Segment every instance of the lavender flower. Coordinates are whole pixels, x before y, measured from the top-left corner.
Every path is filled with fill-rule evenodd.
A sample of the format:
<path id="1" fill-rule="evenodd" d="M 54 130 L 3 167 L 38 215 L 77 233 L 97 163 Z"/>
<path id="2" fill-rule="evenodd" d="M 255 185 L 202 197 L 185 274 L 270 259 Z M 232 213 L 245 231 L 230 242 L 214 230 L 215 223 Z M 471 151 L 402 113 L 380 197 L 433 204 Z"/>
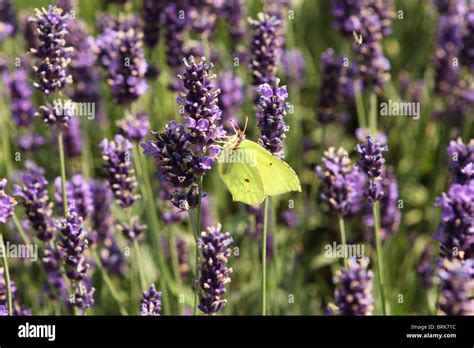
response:
<path id="1" fill-rule="evenodd" d="M 139 223 L 138 216 L 133 216 L 129 224 L 125 223 L 119 224 L 117 227 L 122 233 L 127 240 L 132 241 L 138 239 L 146 228 L 147 227 L 146 225 L 142 225 Z"/>
<path id="2" fill-rule="evenodd" d="M 29 84 L 27 73 L 25 69 L 21 68 L 17 68 L 14 74 L 4 73 L 4 81 L 10 96 L 10 109 L 13 122 L 19 127 L 29 127 L 33 121 L 33 118 L 36 112 L 31 103 L 32 90 Z"/>
<path id="3" fill-rule="evenodd" d="M 358 74 L 362 80 L 365 87 L 373 87 L 376 92 L 380 92 L 383 86 L 390 78 L 390 63 L 383 54 L 382 47 L 379 41 L 373 41 L 371 42 L 363 43 L 360 45 L 354 45 L 354 50 L 356 54 L 358 63 Z"/>
<path id="4" fill-rule="evenodd" d="M 471 72 L 474 71 L 474 2 L 471 1 L 471 6 L 467 11 L 465 15 L 465 29 L 463 34 L 463 38 L 462 47 L 460 54 L 460 60 L 462 64 L 463 64 L 471 70 Z"/>
<path id="5" fill-rule="evenodd" d="M 463 262 L 455 259 L 451 261 L 444 259 L 440 263 L 440 269 L 438 273 L 441 280 L 441 296 L 439 302 L 439 311 L 445 315 L 474 315 L 474 299 L 473 295 L 474 289 L 474 263 L 472 259 Z"/>
<path id="6" fill-rule="evenodd" d="M 352 103 L 354 97 L 352 75 L 351 67 L 346 66 L 344 63 L 347 58 L 343 56 L 340 56 L 334 59 L 334 50 L 331 47 L 322 54 L 321 59 L 322 67 L 320 95 L 317 115 L 319 122 L 326 124 L 331 122 L 335 119 L 336 107 L 344 102 Z"/>
<path id="7" fill-rule="evenodd" d="M 106 29 L 97 39 L 97 45 L 102 49 L 101 59 L 102 63 L 106 68 L 108 72 L 108 83 L 111 89 L 114 102 L 120 105 L 125 105 L 135 101 L 147 90 L 148 86 L 145 78 L 145 74 L 147 70 L 147 63 L 144 58 L 143 41 L 143 33 L 135 28 L 129 28 L 126 30 L 116 30 Z"/>
<path id="8" fill-rule="evenodd" d="M 383 156 L 383 152 L 388 151 L 387 145 L 382 146 L 380 142 L 375 142 L 371 136 L 367 136 L 367 144 L 357 144 L 354 150 L 360 157 L 357 164 L 369 179 L 369 184 L 368 191 L 364 194 L 370 203 L 376 202 L 382 199 L 383 193 L 379 182 L 377 182 L 382 172 L 382 167 L 385 162 Z"/>
<path id="9" fill-rule="evenodd" d="M 9 0 L 2 0 L 0 3 L 0 42 L 6 38 L 15 34 L 17 30 L 17 22 L 15 13 L 14 8 L 12 4 Z"/>
<path id="10" fill-rule="evenodd" d="M 282 141 L 285 137 L 287 129 L 284 119 L 287 110 L 290 104 L 284 102 L 288 96 L 286 86 L 279 87 L 277 82 L 274 88 L 267 84 L 260 85 L 258 89 L 259 98 L 257 115 L 258 123 L 257 125 L 260 132 L 260 136 L 258 140 L 261 145 L 277 157 L 284 158 L 283 147 Z"/>
<path id="11" fill-rule="evenodd" d="M 202 231 L 198 244 L 203 256 L 203 260 L 200 266 L 201 274 L 199 281 L 202 292 L 198 308 L 205 313 L 211 315 L 221 310 L 225 305 L 228 302 L 220 297 L 226 293 L 225 284 L 230 282 L 229 274 L 232 272 L 232 269 L 227 267 L 227 263 L 230 256 L 231 250 L 227 247 L 233 242 L 228 232 L 222 233 L 220 223 L 215 227 L 209 227 L 207 231 Z"/>
<path id="12" fill-rule="evenodd" d="M 34 83 L 34 86 L 41 90 L 44 95 L 48 96 L 54 92 L 62 89 L 68 83 L 72 82 L 71 75 L 66 71 L 70 61 L 68 54 L 72 51 L 72 47 L 66 47 L 65 37 L 68 31 L 68 21 L 70 17 L 68 13 L 63 13 L 63 10 L 55 6 L 50 5 L 47 10 L 43 8 L 35 10 L 35 17 L 30 17 L 29 20 L 35 22 L 39 44 L 38 48 L 33 48 L 29 51 L 38 58 L 38 64 L 33 67 L 37 77 L 38 81 Z"/>
<path id="13" fill-rule="evenodd" d="M 305 63 L 303 55 L 300 49 L 295 48 L 288 50 L 282 50 L 282 54 L 280 56 L 281 63 L 284 76 L 288 79 L 288 84 L 292 85 L 301 86 L 304 82 L 304 77 Z"/>
<path id="14" fill-rule="evenodd" d="M 57 249 L 52 249 L 48 244 L 45 249 L 41 258 L 42 261 L 48 276 L 48 284 L 46 288 L 50 298 L 55 299 L 57 295 L 61 301 L 67 301 L 69 296 L 67 285 L 63 277 L 62 262 L 63 264 L 63 256 L 61 252 Z M 54 290 L 50 288 L 54 286 Z"/>
<path id="15" fill-rule="evenodd" d="M 164 19 L 164 27 L 166 28 L 165 37 L 166 51 L 165 49 L 166 57 L 166 61 L 169 67 L 176 73 L 181 66 L 182 60 L 185 57 L 183 33 L 187 23 L 186 17 L 180 16 L 179 12 L 184 10 L 184 8 L 179 8 L 176 3 L 171 2 L 166 5 L 163 13 Z"/>
<path id="16" fill-rule="evenodd" d="M 235 41 L 240 41 L 245 37 L 246 33 L 246 27 L 244 19 L 244 15 L 245 9 L 243 0 L 227 0 L 222 4 L 220 14 L 225 20 L 228 24 L 231 38 Z"/>
<path id="17" fill-rule="evenodd" d="M 436 205 L 441 207 L 441 220 L 438 225 L 436 232 L 433 234 L 433 238 L 441 242 L 441 255 L 450 259 L 454 258 L 467 259 L 474 257 L 474 225 L 473 221 L 474 211 L 474 203 L 472 197 L 474 197 L 474 181 L 464 185 L 453 183 L 449 188 L 448 193 L 443 193 L 436 201 Z"/>
<path id="18" fill-rule="evenodd" d="M 35 151 L 42 146 L 45 145 L 46 141 L 44 137 L 41 134 L 37 133 L 30 133 L 23 136 L 18 137 L 16 140 L 17 145 L 18 145 L 21 150 L 22 151 L 28 154 L 29 154 Z"/>
<path id="19" fill-rule="evenodd" d="M 131 167 L 130 158 L 130 151 L 132 148 L 132 144 L 121 135 L 116 135 L 113 141 L 105 139 L 100 143 L 103 153 L 103 158 L 105 162 L 104 167 L 108 175 L 108 180 L 111 188 L 118 203 L 125 208 L 130 207 L 139 196 L 133 193 L 134 189 L 137 185 L 134 171 Z"/>
<path id="20" fill-rule="evenodd" d="M 69 279 L 76 281 L 80 281 L 85 279 L 88 268 L 89 269 L 90 265 L 86 259 L 84 254 L 88 247 L 87 232 L 84 230 L 82 217 L 78 216 L 74 211 L 68 211 L 68 217 L 57 222 L 56 227 L 61 231 L 61 239 L 58 247 L 64 257 L 64 260 L 66 264 L 66 274 Z"/>
<path id="21" fill-rule="evenodd" d="M 15 206 L 17 203 L 14 198 L 5 193 L 5 188 L 7 184 L 7 180 L 4 178 L 5 179 L 0 179 L 0 222 L 5 223 L 6 223 L 7 219 L 8 219 L 13 216 L 13 210 Z"/>
<path id="22" fill-rule="evenodd" d="M 161 309 L 161 299 L 162 293 L 156 290 L 155 285 L 151 284 L 148 292 L 144 291 L 142 299 L 140 305 L 140 314 L 143 316 L 155 316 L 160 315 Z"/>
<path id="23" fill-rule="evenodd" d="M 383 171 L 381 175 L 380 184 L 381 191 L 383 192 L 383 196 L 380 201 L 380 215 L 381 219 L 380 224 L 380 234 L 382 242 L 397 231 L 400 223 L 401 213 L 397 206 L 399 195 L 397 181 L 393 173 L 393 168 L 388 169 Z M 372 209 L 368 206 L 362 219 L 365 226 L 369 227 L 373 231 L 374 223 Z"/>
<path id="24" fill-rule="evenodd" d="M 94 209 L 91 191 L 88 183 L 81 174 L 74 174 L 69 181 L 66 181 L 66 192 L 68 204 L 71 211 L 76 213 L 85 220 Z M 62 186 L 61 177 L 56 177 L 54 184 L 56 189 L 55 198 L 60 215 L 64 214 L 61 209 L 63 204 L 62 199 Z"/>
<path id="25" fill-rule="evenodd" d="M 14 316 L 32 316 L 31 310 L 22 308 L 18 302 L 17 291 L 16 285 L 14 281 L 10 279 L 10 284 L 12 299 L 12 308 Z M 0 306 L 1 307 L 7 308 L 7 285 L 3 267 L 0 267 Z M 8 310 L 6 314 L 8 316 Z M 0 308 L 0 312 L 1 312 L 1 308 Z"/>
<path id="26" fill-rule="evenodd" d="M 163 132 L 154 134 L 156 141 L 150 141 L 140 145 L 144 148 L 144 153 L 152 156 L 155 160 L 158 166 L 158 177 L 170 187 L 169 197 L 177 208 L 187 210 L 197 205 L 198 197 L 198 193 L 197 176 L 204 174 L 201 159 L 193 154 L 193 146 L 190 141 L 188 134 L 183 126 L 174 121 L 170 121 Z"/>
<path id="27" fill-rule="evenodd" d="M 196 1 L 190 1 L 191 6 L 189 10 L 189 16 L 191 20 L 191 24 L 193 31 L 206 37 L 210 37 L 213 36 L 217 17 L 216 16 L 216 12 L 218 12 L 221 5 L 221 2 L 216 2 L 212 0 L 198 0 Z"/>
<path id="28" fill-rule="evenodd" d="M 248 20 L 253 29 L 253 33 L 250 45 L 251 59 L 249 66 L 252 71 L 252 84 L 255 86 L 259 86 L 265 83 L 271 85 L 275 84 L 275 80 L 277 57 L 277 50 L 279 45 L 278 40 L 278 29 L 281 24 L 281 20 L 268 14 L 259 13 L 256 20 L 252 19 Z"/>
<path id="29" fill-rule="evenodd" d="M 157 44 L 159 39 L 161 26 L 162 26 L 162 20 L 161 15 L 164 8 L 165 3 L 159 0 L 143 0 L 142 5 L 141 13 L 142 21 L 142 27 L 144 35 L 144 42 L 146 46 L 150 48 L 154 48 Z"/>
<path id="30" fill-rule="evenodd" d="M 321 200 L 329 206 L 330 210 L 343 216 L 351 215 L 360 210 L 360 203 L 362 195 L 364 180 L 363 176 L 356 166 L 352 166 L 347 152 L 342 148 L 336 151 L 334 147 L 330 147 L 323 155 L 323 166 L 317 166 L 315 171 L 320 180 L 321 192 Z"/>
<path id="31" fill-rule="evenodd" d="M 69 121 L 73 115 L 72 114 L 72 108 L 62 108 L 55 106 L 54 107 L 47 103 L 48 104 L 40 106 L 35 116 L 41 117 L 44 122 L 49 125 L 60 124 L 66 125 Z"/>
<path id="32" fill-rule="evenodd" d="M 147 114 L 140 112 L 134 118 L 132 114 L 121 120 L 117 121 L 117 125 L 121 134 L 125 137 L 138 142 L 143 140 L 148 134 L 150 130 L 150 123 L 149 118 Z"/>
<path id="33" fill-rule="evenodd" d="M 344 268 L 336 274 L 335 279 L 336 286 L 335 295 L 335 300 L 341 315 L 360 316 L 373 315 L 373 306 L 374 302 L 372 294 L 372 285 L 373 275 L 372 271 L 368 269 L 369 260 L 366 258 L 358 261 L 355 259 L 348 259 L 348 268 Z"/>
<path id="34" fill-rule="evenodd" d="M 284 225 L 290 229 L 293 229 L 297 227 L 298 225 L 298 216 L 294 209 L 286 209 L 281 215 Z"/>
<path id="35" fill-rule="evenodd" d="M 190 137 L 190 141 L 197 146 L 197 150 L 204 154 L 209 147 L 209 156 L 203 157 L 203 165 L 210 167 L 212 160 L 217 156 L 216 152 L 217 148 L 211 146 L 217 139 L 223 137 L 225 134 L 223 127 L 216 124 L 220 121 L 222 112 L 217 105 L 220 90 L 215 90 L 212 83 L 216 76 L 210 74 L 214 64 L 206 64 L 206 60 L 203 56 L 199 62 L 195 61 L 194 57 L 190 56 L 188 60 L 184 60 L 186 68 L 183 74 L 178 76 L 183 82 L 185 91 L 177 99 L 178 104 L 184 107 L 184 110 L 187 114 L 184 119 L 184 125 L 189 131 Z"/>
<path id="36" fill-rule="evenodd" d="M 243 86 L 243 80 L 238 76 L 229 71 L 227 71 L 219 75 L 217 82 L 217 87 L 221 92 L 218 97 L 218 106 L 222 111 L 222 124 L 226 130 L 231 130 L 238 124 L 236 116 L 236 107 L 244 101 Z"/>
<path id="37" fill-rule="evenodd" d="M 447 151 L 448 156 L 449 160 L 449 169 L 452 177 L 452 181 L 458 183 L 463 184 L 473 180 L 474 178 L 474 139 L 470 139 L 469 144 L 464 144 L 460 136 L 456 141 L 452 140 L 449 144 Z"/>
<path id="38" fill-rule="evenodd" d="M 96 289 L 86 282 L 82 281 L 77 283 L 75 287 L 75 293 L 72 302 L 76 307 L 80 309 L 84 312 L 84 310 L 91 307 L 95 303 L 93 295 Z"/>
<path id="39" fill-rule="evenodd" d="M 44 242 L 48 242 L 54 237 L 55 229 L 52 219 L 52 211 L 53 203 L 49 201 L 47 186 L 48 182 L 43 176 L 43 169 L 38 169 L 32 164 L 28 162 L 26 171 L 21 174 L 23 185 L 14 185 L 13 192 L 14 196 L 19 197 L 21 206 L 24 206 L 26 215 L 33 228 L 37 233 L 37 237 Z"/>

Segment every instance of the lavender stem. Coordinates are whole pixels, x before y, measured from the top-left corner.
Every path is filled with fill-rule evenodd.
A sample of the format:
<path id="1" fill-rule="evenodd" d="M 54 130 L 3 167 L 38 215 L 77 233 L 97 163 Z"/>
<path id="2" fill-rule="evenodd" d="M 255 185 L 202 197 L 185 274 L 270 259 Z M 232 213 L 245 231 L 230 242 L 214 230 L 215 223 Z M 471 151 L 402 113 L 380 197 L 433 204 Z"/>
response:
<path id="1" fill-rule="evenodd" d="M 261 293 L 262 311 L 262 315 L 265 316 L 266 314 L 266 255 L 267 239 L 268 219 L 268 215 L 269 203 L 270 197 L 266 196 L 264 203 L 264 216 L 263 223 L 262 246 L 262 284 Z"/>
<path id="2" fill-rule="evenodd" d="M 62 191 L 63 211 L 64 217 L 67 218 L 68 206 L 67 198 L 66 183 L 66 176 L 65 159 L 64 155 L 63 138 L 62 128 L 60 124 L 58 124 L 58 143 L 60 159 L 61 173 L 61 187 Z"/>
<path id="3" fill-rule="evenodd" d="M 348 268 L 348 263 L 346 249 L 346 239 L 345 226 L 344 219 L 342 215 L 339 215 L 339 223 L 341 242 L 344 251 L 344 255 L 343 259 L 344 267 Z"/>
<path id="4" fill-rule="evenodd" d="M 4 251 L 2 254 L 2 258 L 4 270 L 6 286 L 7 294 L 8 312 L 9 316 L 13 316 L 12 297 L 11 287 L 10 280 L 10 275 L 9 270 L 6 253 Z M 0 245 L 2 249 L 2 250 L 6 250 L 3 238 L 3 234 L 0 230 Z"/>
<path id="5" fill-rule="evenodd" d="M 373 214 L 374 220 L 374 229 L 376 246 L 377 262 L 377 274 L 380 292 L 382 305 L 382 309 L 383 315 L 387 315 L 386 303 L 385 296 L 385 292 L 383 276 L 384 274 L 383 267 L 382 246 L 380 236 L 380 218 L 379 201 L 372 203 Z"/>

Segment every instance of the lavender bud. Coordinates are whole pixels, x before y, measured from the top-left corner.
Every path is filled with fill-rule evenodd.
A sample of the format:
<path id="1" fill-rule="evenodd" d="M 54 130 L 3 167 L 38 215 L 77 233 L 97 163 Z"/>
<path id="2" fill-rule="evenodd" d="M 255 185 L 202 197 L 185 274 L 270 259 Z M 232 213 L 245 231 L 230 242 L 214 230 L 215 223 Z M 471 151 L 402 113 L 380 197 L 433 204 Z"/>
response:
<path id="1" fill-rule="evenodd" d="M 140 305 L 140 314 L 143 316 L 155 316 L 160 315 L 161 309 L 161 299 L 162 293 L 156 290 L 155 285 L 151 284 L 148 292 L 144 291 L 142 299 Z"/>
<path id="2" fill-rule="evenodd" d="M 5 179 L 0 179 L 0 222 L 5 223 L 9 218 L 13 216 L 13 212 L 14 208 L 17 203 L 14 198 L 5 193 L 5 188 L 7 184 L 7 180 L 4 178 Z"/>
<path id="3" fill-rule="evenodd" d="M 125 118 L 116 122 L 119 129 L 120 134 L 127 138 L 138 142 L 143 140 L 148 134 L 150 130 L 150 124 L 148 115 L 144 113 L 138 113 L 136 116 L 130 115 Z"/>

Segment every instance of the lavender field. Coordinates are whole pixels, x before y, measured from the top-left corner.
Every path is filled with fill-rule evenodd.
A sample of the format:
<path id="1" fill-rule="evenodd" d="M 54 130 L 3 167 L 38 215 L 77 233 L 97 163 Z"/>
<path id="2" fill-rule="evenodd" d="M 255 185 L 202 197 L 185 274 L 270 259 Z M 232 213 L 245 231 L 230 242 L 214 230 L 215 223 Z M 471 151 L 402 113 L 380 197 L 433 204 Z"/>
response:
<path id="1" fill-rule="evenodd" d="M 474 315 L 474 143 L 472 125 L 474 118 L 474 0 L 147 0 L 0 0 L 0 315 L 316 315 L 327 316 L 412 315 Z"/>

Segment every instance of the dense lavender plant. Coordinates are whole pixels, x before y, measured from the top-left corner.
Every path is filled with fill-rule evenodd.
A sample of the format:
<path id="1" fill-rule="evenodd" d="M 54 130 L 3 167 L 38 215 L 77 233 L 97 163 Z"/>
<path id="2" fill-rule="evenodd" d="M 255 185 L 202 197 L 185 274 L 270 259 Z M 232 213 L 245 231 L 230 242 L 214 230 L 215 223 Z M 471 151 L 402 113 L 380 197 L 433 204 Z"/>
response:
<path id="1" fill-rule="evenodd" d="M 149 291 L 144 291 L 143 296 L 141 300 L 140 307 L 140 315 L 145 316 L 155 316 L 160 315 L 161 311 L 161 299 L 162 293 L 156 290 L 155 285 L 151 284 Z"/>
<path id="2" fill-rule="evenodd" d="M 214 314 L 222 309 L 228 301 L 221 298 L 226 292 L 225 286 L 230 280 L 229 274 L 233 271 L 226 266 L 231 252 L 229 246 L 232 242 L 229 232 L 221 233 L 221 225 L 211 226 L 207 230 L 202 232 L 198 242 L 199 249 L 201 250 L 203 256 L 203 260 L 200 266 L 201 275 L 199 279 L 199 283 L 202 290 L 200 301 L 198 306 L 200 310 L 209 315 Z"/>
<path id="3" fill-rule="evenodd" d="M 127 138 L 132 140 L 138 142 L 142 141 L 148 134 L 150 130 L 150 124 L 149 117 L 146 113 L 140 112 L 136 116 L 130 115 L 121 120 L 117 121 L 117 125 L 119 129 L 120 134 Z"/>
<path id="4" fill-rule="evenodd" d="M 71 211 L 76 213 L 84 219 L 92 212 L 94 207 L 89 183 L 85 180 L 81 174 L 74 174 L 70 180 L 66 182 L 66 192 L 68 204 Z M 54 183 L 56 191 L 55 196 L 56 203 L 58 207 L 60 216 L 64 214 L 61 210 L 62 204 L 63 206 L 62 198 L 61 177 L 57 177 Z"/>
<path id="5" fill-rule="evenodd" d="M 8 219 L 13 216 L 13 210 L 16 204 L 17 204 L 16 200 L 5 192 L 5 188 L 7 184 L 7 180 L 4 178 L 0 180 L 0 222 L 2 223 L 6 223 L 7 219 Z"/>
<path id="6" fill-rule="evenodd" d="M 440 263 L 440 268 L 438 274 L 441 280 L 441 296 L 439 302 L 439 311 L 445 315 L 474 315 L 474 298 L 473 294 L 474 290 L 474 263 L 472 259 L 467 260 L 464 262 L 455 259 L 450 261 L 444 258 Z"/>
<path id="7" fill-rule="evenodd" d="M 354 150 L 360 156 L 357 164 L 369 180 L 369 185 L 368 189 L 364 194 L 370 203 L 376 202 L 382 199 L 383 193 L 380 183 L 378 182 L 382 173 L 382 168 L 385 161 L 383 157 L 383 152 L 388 151 L 387 145 L 381 145 L 381 143 L 374 140 L 371 136 L 367 136 L 367 144 L 357 144 Z"/>
<path id="8" fill-rule="evenodd" d="M 322 66 L 321 81 L 320 96 L 318 106 L 317 117 L 320 123 L 326 124 L 334 121 L 337 107 L 344 102 L 350 103 L 354 100 L 353 82 L 351 78 L 353 67 L 345 65 L 345 62 L 347 58 L 343 56 L 334 57 L 334 50 L 330 48 L 322 53 L 321 60 Z"/>
<path id="9" fill-rule="evenodd" d="M 368 269 L 369 260 L 366 258 L 358 261 L 355 259 L 350 259 L 347 268 L 344 268 L 337 273 L 335 277 L 336 288 L 335 293 L 335 300 L 341 315 L 358 316 L 365 316 L 373 314 L 373 306 L 374 302 L 372 294 L 372 285 L 373 275 L 372 271 Z"/>
<path id="10" fill-rule="evenodd" d="M 71 76 L 67 70 L 70 60 L 68 56 L 73 48 L 66 46 L 66 42 L 65 38 L 68 32 L 68 23 L 70 15 L 66 13 L 60 8 L 50 5 L 47 10 L 43 8 L 40 10 L 36 8 L 35 15 L 28 20 L 35 22 L 39 44 L 37 48 L 33 48 L 29 51 L 38 58 L 38 63 L 33 68 L 37 77 L 38 81 L 34 83 L 34 86 L 41 90 L 42 93 L 48 96 L 52 93 L 63 89 L 66 84 L 72 82 Z"/>
<path id="11" fill-rule="evenodd" d="M 116 135 L 113 141 L 105 139 L 100 143 L 103 153 L 103 158 L 105 162 L 104 167 L 108 175 L 108 181 L 113 192 L 115 198 L 120 205 L 125 208 L 130 207 L 139 196 L 133 192 L 137 184 L 133 168 L 131 168 L 130 155 L 131 157 L 130 151 L 132 148 L 132 144 L 121 135 Z"/>
<path id="12" fill-rule="evenodd" d="M 326 203 L 331 211 L 342 216 L 352 215 L 360 210 L 360 205 L 363 192 L 364 179 L 363 175 L 356 166 L 352 166 L 347 152 L 342 148 L 336 151 L 333 146 L 323 153 L 323 166 L 317 166 L 315 172 L 320 180 L 321 194 L 321 200 Z"/>
<path id="13" fill-rule="evenodd" d="M 43 170 L 31 163 L 27 163 L 27 168 L 21 175 L 23 185 L 14 185 L 13 194 L 19 198 L 19 202 L 25 209 L 25 213 L 33 228 L 37 233 L 37 238 L 47 243 L 53 238 L 55 233 L 55 229 L 52 218 L 52 213 L 53 203 L 49 201 L 47 186 L 48 182 L 43 176 Z"/>
<path id="14" fill-rule="evenodd" d="M 251 57 L 249 66 L 252 71 L 252 84 L 255 86 L 259 86 L 266 83 L 272 86 L 275 82 L 276 76 L 277 51 L 279 47 L 278 36 L 278 29 L 281 23 L 281 20 L 268 14 L 259 13 L 256 20 L 249 18 L 249 22 L 252 27 L 253 31 L 250 47 Z"/>
<path id="15" fill-rule="evenodd" d="M 468 182 L 474 180 L 474 139 L 470 139 L 469 143 L 465 144 L 463 143 L 462 138 L 459 137 L 456 141 L 452 140 L 449 144 L 447 151 L 449 162 L 449 169 L 451 174 L 452 182 L 463 184 Z"/>
<path id="16" fill-rule="evenodd" d="M 257 125 L 260 131 L 260 135 L 258 140 L 260 144 L 274 155 L 280 158 L 284 158 L 283 147 L 283 143 L 282 142 L 288 129 L 285 123 L 284 118 L 286 115 L 289 108 L 289 104 L 285 102 L 288 96 L 286 86 L 278 86 L 278 81 L 276 81 L 274 87 L 272 87 L 268 84 L 263 84 L 259 86 L 258 91 L 259 98 L 257 116 L 258 121 Z"/>
<path id="17" fill-rule="evenodd" d="M 457 258 L 462 259 L 468 259 L 474 257 L 474 224 L 473 220 L 474 210 L 474 181 L 471 181 L 464 185 L 453 183 L 449 188 L 448 193 L 443 193 L 436 201 L 436 205 L 441 207 L 441 220 L 433 237 L 441 242 L 441 255 L 449 259 Z"/>
<path id="18" fill-rule="evenodd" d="M 236 115 L 236 107 L 244 101 L 243 84 L 243 80 L 238 76 L 229 71 L 219 74 L 217 81 L 217 87 L 221 92 L 218 97 L 218 106 L 222 111 L 222 124 L 227 131 L 231 131 L 238 123 Z"/>
<path id="19" fill-rule="evenodd" d="M 13 74 L 5 73 L 4 76 L 4 82 L 7 88 L 10 98 L 10 105 L 11 117 L 14 123 L 19 127 L 29 127 L 33 121 L 33 118 L 36 112 L 31 103 L 30 99 L 32 95 L 32 91 L 28 79 L 27 71 L 23 68 L 19 66 Z"/>

